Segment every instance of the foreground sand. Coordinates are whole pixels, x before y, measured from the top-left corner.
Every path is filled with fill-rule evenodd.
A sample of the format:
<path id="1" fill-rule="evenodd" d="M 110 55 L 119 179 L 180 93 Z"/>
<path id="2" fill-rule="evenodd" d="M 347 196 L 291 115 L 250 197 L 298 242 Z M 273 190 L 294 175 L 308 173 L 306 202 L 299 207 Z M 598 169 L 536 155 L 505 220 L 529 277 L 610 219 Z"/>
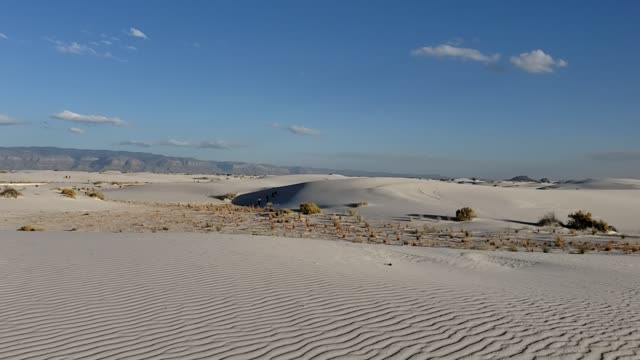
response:
<path id="1" fill-rule="evenodd" d="M 638 256 L 590 255 L 495 252 L 356 244 L 346 242 L 237 235 L 193 234 L 20 233 L 13 231 L 0 233 L 0 359 L 327 359 L 332 358 L 365 359 L 395 358 L 400 359 L 636 359 L 640 358 L 640 265 Z"/>

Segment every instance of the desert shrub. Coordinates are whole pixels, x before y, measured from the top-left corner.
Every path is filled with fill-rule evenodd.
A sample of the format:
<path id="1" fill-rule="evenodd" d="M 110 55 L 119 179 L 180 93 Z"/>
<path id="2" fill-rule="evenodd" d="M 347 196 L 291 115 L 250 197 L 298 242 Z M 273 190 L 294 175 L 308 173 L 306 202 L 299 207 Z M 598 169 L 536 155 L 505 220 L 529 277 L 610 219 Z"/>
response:
<path id="1" fill-rule="evenodd" d="M 557 219 L 555 213 L 553 212 L 548 212 L 538 220 L 538 226 L 561 226 L 563 225 L 561 221 Z"/>
<path id="2" fill-rule="evenodd" d="M 276 211 L 276 215 L 281 216 L 289 214 L 293 212 L 291 209 L 285 208 L 283 208 Z"/>
<path id="3" fill-rule="evenodd" d="M 1 192 L 0 193 L 0 197 L 11 198 L 17 198 L 17 197 L 22 195 L 21 192 L 13 188 L 9 187 L 7 187 Z"/>
<path id="4" fill-rule="evenodd" d="M 456 212 L 455 220 L 458 221 L 467 221 L 471 220 L 476 217 L 475 212 L 472 208 L 468 207 L 463 207 L 465 208 L 458 209 Z"/>
<path id="5" fill-rule="evenodd" d="M 42 228 L 35 227 L 31 225 L 25 225 L 21 227 L 17 230 L 20 231 L 32 232 L 35 231 L 44 231 L 44 229 Z"/>
<path id="6" fill-rule="evenodd" d="M 368 206 L 368 202 L 364 201 L 363 202 L 353 203 L 349 204 L 350 207 L 355 208 L 359 207 Z"/>
<path id="7" fill-rule="evenodd" d="M 84 193 L 89 197 L 96 198 L 97 198 L 101 200 L 105 200 L 106 199 L 105 195 L 101 192 L 97 191 L 88 191 Z"/>
<path id="8" fill-rule="evenodd" d="M 226 193 L 226 194 L 215 196 L 213 197 L 215 198 L 224 201 L 230 201 L 234 199 L 237 195 L 236 193 Z"/>
<path id="9" fill-rule="evenodd" d="M 571 229 L 578 230 L 592 229 L 598 231 L 605 232 L 616 229 L 603 220 L 593 220 L 591 212 L 585 212 L 580 210 L 567 216 L 570 218 L 566 226 Z"/>
<path id="10" fill-rule="evenodd" d="M 65 189 L 61 189 L 61 194 L 66 197 L 73 198 L 77 197 L 76 196 L 76 191 L 72 189 L 66 188 Z"/>
<path id="11" fill-rule="evenodd" d="M 301 213 L 306 215 L 315 214 L 320 214 L 323 212 L 322 211 L 315 203 L 311 202 L 307 202 L 307 203 L 300 204 L 300 211 Z"/>

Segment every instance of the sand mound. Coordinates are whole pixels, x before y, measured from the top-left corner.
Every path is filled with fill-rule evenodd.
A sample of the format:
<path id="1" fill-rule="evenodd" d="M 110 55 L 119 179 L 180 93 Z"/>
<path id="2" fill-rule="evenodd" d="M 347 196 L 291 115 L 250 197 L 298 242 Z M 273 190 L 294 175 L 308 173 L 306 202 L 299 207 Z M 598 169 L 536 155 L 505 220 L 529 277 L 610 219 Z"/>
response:
<path id="1" fill-rule="evenodd" d="M 0 325 L 0 359 L 318 359 L 433 359 L 639 358 L 640 290 L 638 257 L 544 254 L 548 266 L 511 267 L 508 271 L 488 266 L 466 268 L 443 263 L 406 261 L 395 257 L 391 266 L 383 265 L 388 259 L 367 250 L 380 246 L 296 239 L 227 236 L 92 234 L 24 234 L 0 232 Z M 449 250 L 412 248 L 416 256 L 449 257 Z M 461 257 L 477 263 L 493 262 L 471 251 Z M 518 254 L 513 259 L 540 255 Z M 513 256 L 506 253 L 498 256 L 507 259 Z"/>
<path id="2" fill-rule="evenodd" d="M 603 178 L 603 179 L 572 180 L 545 187 L 542 189 L 574 189 L 581 190 L 579 189 L 592 190 L 629 190 L 640 189 L 640 180 L 632 179 Z"/>

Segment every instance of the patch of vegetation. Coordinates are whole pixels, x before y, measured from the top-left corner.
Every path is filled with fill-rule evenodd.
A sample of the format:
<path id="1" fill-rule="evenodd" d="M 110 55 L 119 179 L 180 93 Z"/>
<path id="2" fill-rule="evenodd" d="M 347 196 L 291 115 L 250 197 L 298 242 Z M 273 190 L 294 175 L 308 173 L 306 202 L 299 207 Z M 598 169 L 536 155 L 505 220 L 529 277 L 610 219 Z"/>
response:
<path id="1" fill-rule="evenodd" d="M 285 208 L 283 208 L 276 211 L 276 215 L 280 216 L 292 213 L 293 211 L 291 209 Z"/>
<path id="2" fill-rule="evenodd" d="M 542 217 L 540 219 L 537 224 L 539 225 L 537 226 L 563 226 L 563 223 L 559 220 L 557 218 L 554 212 L 548 212 Z"/>
<path id="3" fill-rule="evenodd" d="M 356 208 L 361 207 L 368 206 L 368 202 L 364 201 L 363 202 L 353 203 L 349 204 L 349 207 Z"/>
<path id="4" fill-rule="evenodd" d="M 592 218 L 592 214 L 589 212 L 585 212 L 581 210 L 576 212 L 568 215 L 570 219 L 567 223 L 566 226 L 571 229 L 578 230 L 582 230 L 591 229 L 602 232 L 615 231 L 614 227 L 609 225 L 606 221 L 602 220 L 596 220 Z"/>
<path id="5" fill-rule="evenodd" d="M 214 196 L 214 198 L 215 198 L 222 201 L 231 201 L 237 197 L 237 194 L 235 193 L 226 193 L 226 194 Z"/>
<path id="6" fill-rule="evenodd" d="M 0 193 L 0 197 L 11 198 L 17 198 L 17 197 L 22 195 L 22 193 L 14 188 L 8 187 L 1 192 Z"/>
<path id="7" fill-rule="evenodd" d="M 68 188 L 64 188 L 66 189 L 61 189 L 61 194 L 66 197 L 72 198 L 76 198 L 76 191 L 72 189 Z"/>
<path id="8" fill-rule="evenodd" d="M 106 199 L 105 195 L 101 192 L 97 191 L 88 191 L 84 193 L 89 197 L 96 198 L 97 198 L 101 200 L 105 200 Z"/>
<path id="9" fill-rule="evenodd" d="M 458 209 L 456 212 L 455 220 L 458 221 L 469 221 L 476 217 L 475 211 L 472 208 L 468 207 L 463 207 L 465 208 Z"/>
<path id="10" fill-rule="evenodd" d="M 317 214 L 321 214 L 322 210 L 315 203 L 311 202 L 307 202 L 307 203 L 300 204 L 300 211 L 301 213 L 306 215 Z"/>
<path id="11" fill-rule="evenodd" d="M 44 231 L 44 229 L 30 225 L 24 225 L 17 230 L 20 231 L 31 232 L 38 231 Z"/>

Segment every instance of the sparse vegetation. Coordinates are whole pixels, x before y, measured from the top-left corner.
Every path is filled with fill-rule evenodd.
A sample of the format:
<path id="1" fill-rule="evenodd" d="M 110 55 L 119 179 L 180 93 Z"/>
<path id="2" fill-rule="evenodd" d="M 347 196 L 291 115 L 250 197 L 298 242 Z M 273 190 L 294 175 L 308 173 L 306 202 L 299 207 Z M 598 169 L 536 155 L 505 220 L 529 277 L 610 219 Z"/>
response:
<path id="1" fill-rule="evenodd" d="M 315 203 L 311 202 L 307 202 L 307 203 L 300 204 L 300 211 L 301 213 L 306 215 L 317 214 L 321 214 L 322 210 Z"/>
<path id="2" fill-rule="evenodd" d="M 368 202 L 364 201 L 362 202 L 361 202 L 349 204 L 349 206 L 354 208 L 368 206 Z"/>
<path id="3" fill-rule="evenodd" d="M 44 231 L 44 229 L 30 225 L 24 225 L 17 230 L 20 231 L 31 232 L 38 231 Z"/>
<path id="4" fill-rule="evenodd" d="M 576 212 L 568 215 L 570 219 L 566 226 L 571 229 L 576 230 L 582 230 L 591 229 L 602 232 L 615 231 L 614 227 L 609 225 L 606 221 L 602 220 L 596 220 L 592 218 L 592 214 L 589 212 L 585 212 L 581 210 Z"/>
<path id="5" fill-rule="evenodd" d="M 72 189 L 68 188 L 64 188 L 66 189 L 61 189 L 61 194 L 66 197 L 72 198 L 76 198 L 76 191 Z"/>
<path id="6" fill-rule="evenodd" d="M 542 216 L 538 222 L 538 226 L 563 226 L 562 221 L 558 220 L 554 212 L 547 212 L 543 217 Z"/>
<path id="7" fill-rule="evenodd" d="M 105 200 L 106 199 L 105 195 L 101 192 L 97 191 L 88 191 L 84 193 L 89 197 L 96 198 L 97 198 L 101 200 Z"/>
<path id="8" fill-rule="evenodd" d="M 463 207 L 465 208 L 458 209 L 456 212 L 455 220 L 458 221 L 469 221 L 476 217 L 475 211 L 472 208 L 468 207 Z"/>
<path id="9" fill-rule="evenodd" d="M 215 196 L 213 197 L 215 198 L 222 201 L 231 201 L 237 197 L 237 194 L 235 193 L 226 193 L 226 194 Z"/>
<path id="10" fill-rule="evenodd" d="M 8 187 L 1 192 L 0 193 L 0 197 L 11 198 L 17 198 L 17 197 L 22 195 L 22 193 L 14 188 Z"/>

